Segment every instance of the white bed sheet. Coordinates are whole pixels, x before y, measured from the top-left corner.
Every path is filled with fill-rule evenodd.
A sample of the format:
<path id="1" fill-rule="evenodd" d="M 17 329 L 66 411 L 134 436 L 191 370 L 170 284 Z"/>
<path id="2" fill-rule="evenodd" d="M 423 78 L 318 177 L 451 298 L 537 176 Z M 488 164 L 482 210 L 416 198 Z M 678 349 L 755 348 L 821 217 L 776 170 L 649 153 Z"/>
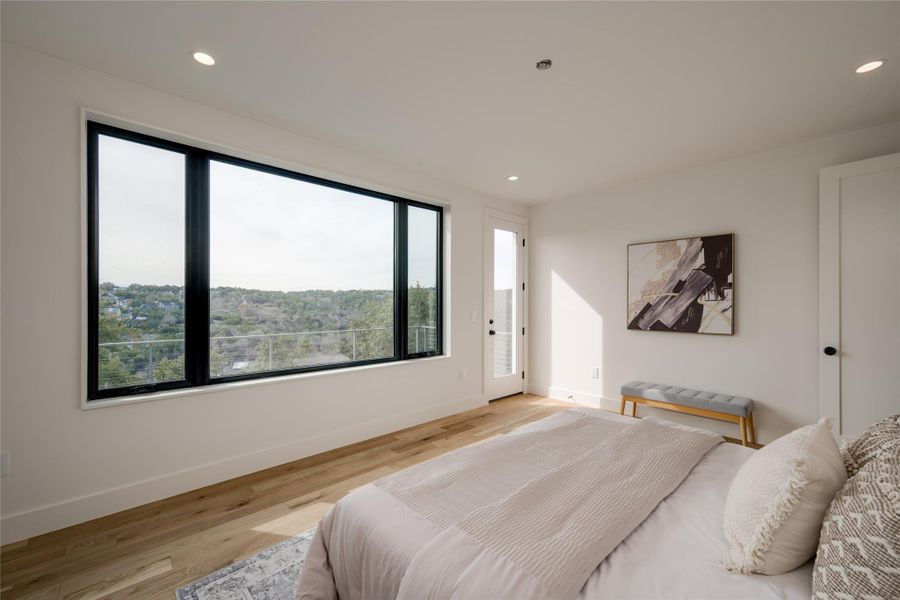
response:
<path id="1" fill-rule="evenodd" d="M 809 599 L 811 595 L 811 563 L 781 576 L 729 574 L 720 563 L 728 547 L 722 531 L 723 508 L 729 485 L 739 467 L 752 454 L 752 450 L 732 444 L 721 444 L 704 457 L 676 491 L 672 494 L 599 565 L 579 594 L 579 600 L 627 600 L 660 599 L 722 600 L 759 599 Z M 334 508 L 342 513 L 334 522 L 335 530 L 331 535 L 345 542 L 330 549 L 329 554 L 340 598 L 393 598 L 407 566 L 422 546 L 439 533 L 439 529 L 375 486 L 368 484 L 346 497 Z M 604 411 L 585 408 L 581 411 L 607 420 L 611 434 L 633 420 Z M 517 430 L 526 431 L 555 427 L 554 418 L 550 417 Z"/>
<path id="2" fill-rule="evenodd" d="M 728 553 L 722 525 L 725 501 L 730 484 L 738 469 L 752 455 L 753 450 L 735 444 L 723 443 L 713 450 L 699 463 L 676 491 L 660 503 L 651 515 L 622 542 L 595 571 L 579 594 L 579 600 L 622 599 L 636 600 L 651 599 L 739 600 L 798 599 L 809 600 L 812 595 L 812 561 L 786 574 L 776 576 L 732 574 L 724 569 L 720 560 Z"/>

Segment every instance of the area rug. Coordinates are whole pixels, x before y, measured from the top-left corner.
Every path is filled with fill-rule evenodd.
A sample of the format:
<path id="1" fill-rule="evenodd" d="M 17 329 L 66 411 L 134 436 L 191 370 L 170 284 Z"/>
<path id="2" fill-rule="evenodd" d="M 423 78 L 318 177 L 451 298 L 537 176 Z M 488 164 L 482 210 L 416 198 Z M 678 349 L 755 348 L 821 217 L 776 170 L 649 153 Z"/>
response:
<path id="1" fill-rule="evenodd" d="M 294 600 L 301 568 L 315 530 L 311 529 L 301 534 L 262 551 L 251 557 L 237 562 L 177 590 L 176 595 L 177 600 Z"/>

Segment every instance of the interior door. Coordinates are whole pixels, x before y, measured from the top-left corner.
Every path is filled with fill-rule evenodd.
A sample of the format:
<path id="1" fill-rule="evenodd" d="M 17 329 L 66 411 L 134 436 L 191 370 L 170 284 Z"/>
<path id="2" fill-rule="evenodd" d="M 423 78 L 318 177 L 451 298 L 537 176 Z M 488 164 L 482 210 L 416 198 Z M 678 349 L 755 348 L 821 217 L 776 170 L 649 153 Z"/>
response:
<path id="1" fill-rule="evenodd" d="M 485 276 L 485 313 L 484 336 L 485 358 L 485 393 L 490 400 L 522 392 L 524 388 L 524 369 L 523 365 L 525 333 L 524 328 L 524 224 L 495 217 L 487 217 L 486 222 L 485 241 L 486 253 Z"/>
<path id="2" fill-rule="evenodd" d="M 900 413 L 900 153 L 825 169 L 820 172 L 820 413 L 833 418 L 835 432 L 842 438 L 852 438 L 861 434 L 868 425 L 889 415 Z"/>

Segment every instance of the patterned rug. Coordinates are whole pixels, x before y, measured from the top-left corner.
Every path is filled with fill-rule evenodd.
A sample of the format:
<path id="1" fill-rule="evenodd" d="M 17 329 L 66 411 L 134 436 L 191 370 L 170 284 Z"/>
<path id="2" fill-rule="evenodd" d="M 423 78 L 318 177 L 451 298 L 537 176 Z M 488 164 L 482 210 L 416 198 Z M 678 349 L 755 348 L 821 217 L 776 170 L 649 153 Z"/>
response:
<path id="1" fill-rule="evenodd" d="M 253 556 L 230 565 L 176 591 L 176 600 L 294 600 L 296 593 L 300 570 L 315 530 L 311 529 L 302 534 L 266 549 Z"/>

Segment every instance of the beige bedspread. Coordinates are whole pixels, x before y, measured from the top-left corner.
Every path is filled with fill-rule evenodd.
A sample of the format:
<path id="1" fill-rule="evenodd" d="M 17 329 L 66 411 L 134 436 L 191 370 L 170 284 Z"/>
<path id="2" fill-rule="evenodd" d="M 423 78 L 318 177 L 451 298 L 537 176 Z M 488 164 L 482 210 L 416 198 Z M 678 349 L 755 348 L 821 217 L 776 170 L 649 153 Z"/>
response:
<path id="1" fill-rule="evenodd" d="M 554 417 L 560 421 L 555 428 L 505 436 L 443 456 L 366 486 L 344 499 L 321 521 L 301 575 L 299 598 L 461 598 L 489 598 L 555 599 L 574 598 L 599 563 L 683 480 L 702 457 L 722 440 L 719 436 L 646 418 L 609 436 L 609 423 L 572 410 Z M 386 552 L 378 546 L 391 536 L 378 536 L 379 526 L 401 531 L 405 525 L 419 538 L 406 544 L 406 552 Z M 384 514 L 388 522 L 372 526 L 372 515 Z M 373 512 L 361 518 L 360 507 Z"/>

